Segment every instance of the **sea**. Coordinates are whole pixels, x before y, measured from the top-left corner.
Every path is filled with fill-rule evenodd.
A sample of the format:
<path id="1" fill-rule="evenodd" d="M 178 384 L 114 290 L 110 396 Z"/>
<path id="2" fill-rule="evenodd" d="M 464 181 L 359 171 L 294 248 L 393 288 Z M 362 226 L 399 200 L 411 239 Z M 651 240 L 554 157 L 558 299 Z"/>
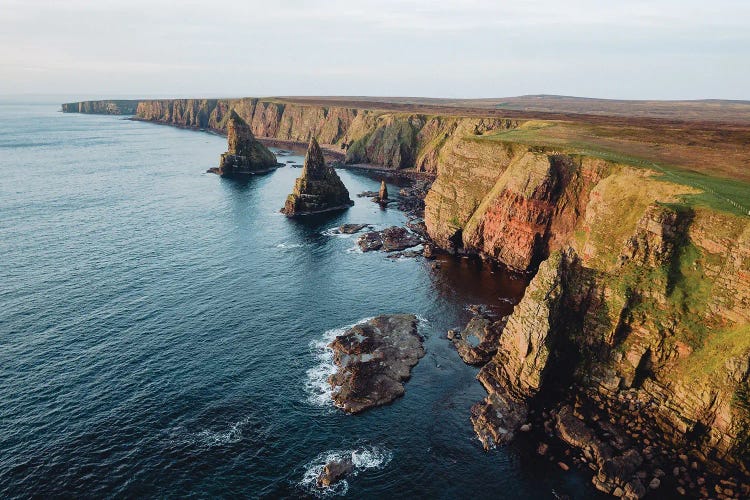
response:
<path id="1" fill-rule="evenodd" d="M 290 220 L 279 212 L 301 169 L 303 151 L 279 152 L 284 166 L 269 174 L 229 180 L 206 172 L 226 149 L 226 139 L 218 135 L 130 120 L 125 117 L 60 113 L 59 103 L 6 101 L 0 102 L 0 497 L 5 498 L 452 498 L 596 498 L 588 479 L 574 471 L 564 471 L 535 452 L 535 443 L 517 443 L 485 452 L 472 430 L 469 408 L 487 395 L 475 378 L 478 369 L 462 363 L 445 332 L 466 325 L 471 303 L 510 309 L 524 291 L 524 278 L 467 258 L 442 256 L 438 266 L 422 257 L 391 259 L 379 252 L 361 253 L 354 235 L 337 235 L 333 229 L 344 223 L 366 223 L 378 228 L 404 224 L 408 218 L 393 205 L 385 209 L 356 193 L 378 189 L 382 177 L 372 172 L 337 170 L 356 204 L 350 210 Z M 411 313 L 418 315 L 427 354 L 413 370 L 404 396 L 391 404 L 350 416 L 332 405 L 326 379 L 334 367 L 327 343 L 350 326 L 378 314 Z M 329 489 L 317 488 L 315 480 L 327 459 L 350 457 L 356 466 L 352 474 Z M 388 178 L 389 193 L 398 194 L 400 183 Z"/>

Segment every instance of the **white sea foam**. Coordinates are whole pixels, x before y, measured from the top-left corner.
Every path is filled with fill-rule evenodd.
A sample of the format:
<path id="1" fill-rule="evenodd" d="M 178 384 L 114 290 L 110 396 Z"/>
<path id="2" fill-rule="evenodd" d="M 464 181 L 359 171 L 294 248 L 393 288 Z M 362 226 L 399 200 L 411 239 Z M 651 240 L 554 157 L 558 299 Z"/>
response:
<path id="1" fill-rule="evenodd" d="M 361 472 L 371 469 L 383 469 L 392 459 L 393 455 L 391 451 L 385 448 L 376 446 L 365 446 L 354 449 L 346 450 L 332 450 L 321 453 L 305 465 L 305 471 L 299 485 L 308 493 L 320 498 L 345 495 L 350 487 L 346 478 L 328 487 L 321 487 L 317 485 L 317 479 L 327 463 L 335 460 L 339 461 L 347 458 L 351 459 L 355 469 L 347 477 L 355 477 Z"/>
<path id="2" fill-rule="evenodd" d="M 358 235 L 356 233 L 352 233 L 348 234 L 339 232 L 339 226 L 335 226 L 327 229 L 320 234 L 331 237 L 346 238 L 351 238 Z"/>
<path id="3" fill-rule="evenodd" d="M 189 432 L 183 427 L 178 427 L 171 432 L 170 439 L 173 444 L 184 445 L 196 445 L 208 448 L 236 443 L 242 439 L 243 435 L 243 429 L 250 421 L 250 417 L 246 417 L 231 424 L 226 428 L 221 430 L 207 429 L 195 432 Z"/>
<path id="4" fill-rule="evenodd" d="M 363 252 L 361 248 L 357 245 L 346 250 L 346 253 L 350 253 L 350 254 L 354 253 L 359 254 L 363 254 Z"/>
<path id="5" fill-rule="evenodd" d="M 280 243 L 276 245 L 276 248 L 285 249 L 289 249 L 300 248 L 306 246 L 304 243 Z"/>
<path id="6" fill-rule="evenodd" d="M 369 317 L 348 325 L 326 331 L 321 338 L 310 342 L 310 350 L 316 361 L 316 365 L 306 371 L 306 375 L 305 388 L 308 395 L 307 402 L 315 406 L 333 408 L 333 404 L 331 396 L 332 392 L 331 386 L 328 382 L 328 378 L 336 372 L 336 366 L 333 361 L 334 353 L 328 346 L 337 336 L 343 335 L 345 331 L 357 324 L 373 319 Z"/>

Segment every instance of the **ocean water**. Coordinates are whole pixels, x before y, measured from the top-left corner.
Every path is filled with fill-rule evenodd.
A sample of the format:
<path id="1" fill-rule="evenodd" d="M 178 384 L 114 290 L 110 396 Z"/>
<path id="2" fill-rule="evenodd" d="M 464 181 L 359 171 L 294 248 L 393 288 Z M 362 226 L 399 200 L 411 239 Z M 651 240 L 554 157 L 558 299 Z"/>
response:
<path id="1" fill-rule="evenodd" d="M 382 226 L 405 223 L 405 215 L 394 209 L 383 210 L 356 192 L 377 189 L 380 179 L 352 171 L 339 171 L 356 204 L 349 211 L 291 221 L 278 212 L 300 169 L 288 166 L 266 175 L 235 181 L 204 173 L 225 149 L 224 137 L 105 116 L 60 114 L 54 104 L 0 103 L 0 497 L 199 497 L 516 498 L 592 497 L 594 493 L 583 476 L 558 470 L 521 443 L 486 453 L 472 432 L 468 409 L 485 395 L 472 368 L 462 363 L 444 336 L 447 329 L 463 326 L 469 317 L 466 304 L 514 301 L 524 282 L 466 259 L 444 259 L 440 270 L 421 259 L 389 260 L 382 253 L 358 253 L 355 237 L 332 236 L 329 229 L 348 221 Z M 323 380 L 330 369 L 330 356 L 324 343 L 347 326 L 380 313 L 418 313 L 427 353 L 413 371 L 403 399 L 352 417 L 331 407 Z M 354 474 L 333 489 L 316 490 L 313 477 L 328 457 L 351 455 L 357 466 Z M 299 155 L 279 158 L 302 163 Z"/>

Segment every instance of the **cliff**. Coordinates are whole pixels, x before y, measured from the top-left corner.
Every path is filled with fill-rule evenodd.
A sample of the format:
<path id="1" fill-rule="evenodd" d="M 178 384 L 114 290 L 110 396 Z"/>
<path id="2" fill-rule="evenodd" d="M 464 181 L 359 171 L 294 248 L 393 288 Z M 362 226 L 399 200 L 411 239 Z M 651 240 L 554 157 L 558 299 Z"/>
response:
<path id="1" fill-rule="evenodd" d="M 648 429 L 663 438 L 663 448 L 697 458 L 711 470 L 723 474 L 735 467 L 747 474 L 750 467 L 750 388 L 750 217 L 721 211 L 693 200 L 701 192 L 689 186 L 667 181 L 656 172 L 605 160 L 552 150 L 466 139 L 458 142 L 439 169 L 437 178 L 426 199 L 426 225 L 431 236 L 448 251 L 478 254 L 526 271 L 538 270 L 500 337 L 495 356 L 481 370 L 478 376 L 489 396 L 471 410 L 476 432 L 486 446 L 509 441 L 528 418 L 528 404 L 542 393 L 549 400 L 563 401 L 573 386 L 605 408 L 617 408 L 624 393 L 637 402 L 640 414 L 632 419 L 635 429 L 622 423 L 623 409 L 613 416 L 621 432 L 637 435 Z M 595 486 L 609 493 L 630 483 L 634 470 L 607 471 L 611 460 L 625 460 L 621 454 L 602 458 Z M 632 450 L 644 462 L 649 452 Z M 492 146 L 497 153 L 492 158 L 484 156 Z"/>
<path id="2" fill-rule="evenodd" d="M 434 243 L 449 252 L 478 255 L 534 276 L 522 301 L 517 305 L 479 377 L 489 395 L 471 411 L 475 428 L 485 444 L 507 441 L 528 418 L 528 404 L 541 395 L 561 403 L 568 397 L 562 387 L 576 387 L 602 412 L 611 410 L 617 423 L 623 418 L 623 397 L 643 411 L 631 420 L 665 438 L 662 445 L 685 451 L 718 470 L 739 469 L 746 475 L 750 466 L 750 389 L 747 382 L 750 353 L 750 223 L 746 184 L 697 174 L 643 160 L 642 137 L 653 135 L 646 129 L 623 128 L 624 142 L 641 156 L 606 149 L 616 143 L 597 138 L 607 148 L 569 142 L 541 141 L 549 124 L 530 120 L 406 112 L 353 106 L 310 104 L 270 99 L 141 100 L 135 114 L 140 119 L 184 127 L 225 131 L 229 112 L 235 110 L 256 137 L 301 142 L 317 137 L 325 146 L 345 152 L 347 164 L 366 163 L 427 173 L 435 179 L 425 199 L 425 226 Z M 612 463 L 630 463 L 631 455 L 601 451 L 599 487 L 607 492 L 640 490 L 624 468 L 613 474 Z M 710 171 L 715 161 L 702 161 L 706 148 L 668 142 L 685 140 L 686 134 L 667 131 L 655 136 Z M 569 414 L 583 415 L 576 406 L 559 419 L 564 439 L 576 443 Z M 560 123 L 557 134 L 572 133 Z M 651 450 L 638 451 L 647 462 Z M 599 129 L 587 128 L 582 133 L 593 135 Z M 704 131 L 691 131 L 700 142 Z"/>
<path id="3" fill-rule="evenodd" d="M 518 121 L 499 118 L 484 118 L 439 116 L 416 113 L 396 113 L 384 110 L 353 107 L 309 105 L 272 99 L 239 98 L 235 99 L 172 99 L 136 101 L 135 119 L 187 128 L 204 129 L 225 133 L 229 112 L 233 110 L 248 123 L 253 134 L 258 138 L 297 142 L 307 144 L 313 136 L 322 144 L 345 154 L 345 162 L 350 164 L 369 163 L 392 169 L 411 169 L 435 175 L 443 147 L 453 138 L 467 133 L 480 134 L 490 131 L 506 130 L 517 126 Z M 110 109 L 114 100 L 64 104 L 64 111 L 89 113 Z"/>
<path id="4" fill-rule="evenodd" d="M 120 115 L 131 115 L 135 114 L 139 101 L 135 100 L 101 100 L 97 101 L 88 101 L 65 103 L 61 105 L 63 112 L 68 113 L 103 114 Z"/>
<path id="5" fill-rule="evenodd" d="M 293 192 L 287 197 L 285 205 L 280 212 L 290 217 L 344 209 L 354 204 L 350 199 L 348 191 L 332 166 L 326 165 L 320 146 L 313 137 L 310 141 L 301 174 L 296 180 Z"/>
<path id="6" fill-rule="evenodd" d="M 266 172 L 278 166 L 275 155 L 255 139 L 247 123 L 232 110 L 226 123 L 227 133 L 228 151 L 221 155 L 219 166 L 215 171 L 222 176 L 249 174 Z"/>

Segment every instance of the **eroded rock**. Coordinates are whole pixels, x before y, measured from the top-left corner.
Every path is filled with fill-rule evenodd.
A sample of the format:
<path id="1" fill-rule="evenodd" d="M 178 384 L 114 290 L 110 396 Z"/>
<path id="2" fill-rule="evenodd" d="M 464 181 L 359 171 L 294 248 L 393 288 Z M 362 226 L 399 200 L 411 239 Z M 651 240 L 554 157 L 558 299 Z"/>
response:
<path id="1" fill-rule="evenodd" d="M 349 197 L 348 191 L 333 168 L 325 163 L 322 151 L 316 140 L 311 138 L 301 176 L 296 179 L 293 191 L 287 198 L 285 205 L 281 212 L 290 217 L 344 209 L 354 204 Z"/>
<path id="2" fill-rule="evenodd" d="M 347 457 L 339 460 L 333 460 L 327 463 L 324 467 L 317 479 L 317 485 L 320 487 L 329 487 L 343 479 L 354 470 L 354 465 L 351 459 Z"/>
<path id="3" fill-rule="evenodd" d="M 218 168 L 209 170 L 209 172 L 217 173 L 222 176 L 256 174 L 270 171 L 281 165 L 277 163 L 275 155 L 263 145 L 255 139 L 250 127 L 233 109 L 227 121 L 227 131 L 228 151 L 221 156 Z"/>
<path id="4" fill-rule="evenodd" d="M 351 328 L 328 345 L 334 352 L 334 362 L 337 367 L 337 372 L 328 378 L 333 389 L 332 398 L 337 406 L 350 413 L 357 413 L 374 406 L 378 406 L 391 402 L 405 393 L 403 384 L 410 376 L 411 369 L 425 353 L 417 327 L 418 322 L 416 316 L 409 314 L 380 315 Z"/>
<path id="5" fill-rule="evenodd" d="M 422 238 L 402 227 L 393 226 L 380 231 L 371 231 L 361 236 L 358 241 L 360 248 L 365 252 L 377 250 L 381 250 L 387 252 L 401 251 L 418 245 L 423 242 Z"/>

